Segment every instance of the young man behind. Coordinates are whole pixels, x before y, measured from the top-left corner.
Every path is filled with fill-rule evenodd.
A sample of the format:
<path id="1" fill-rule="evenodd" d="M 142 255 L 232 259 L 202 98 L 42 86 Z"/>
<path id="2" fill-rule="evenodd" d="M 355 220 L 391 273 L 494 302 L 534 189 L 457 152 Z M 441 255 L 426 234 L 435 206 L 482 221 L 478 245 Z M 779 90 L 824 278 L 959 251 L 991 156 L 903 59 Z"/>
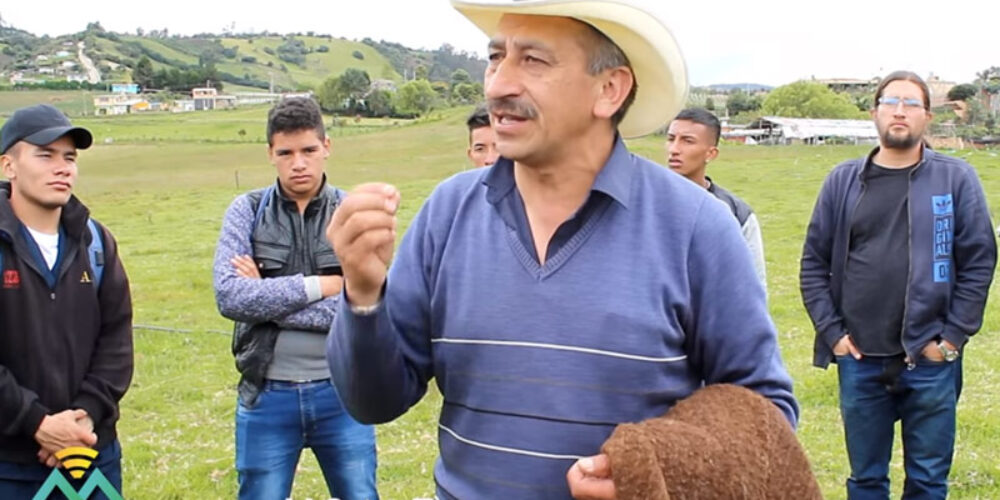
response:
<path id="1" fill-rule="evenodd" d="M 954 446 L 957 402 L 961 389 L 961 354 L 963 346 L 982 325 L 983 313 L 996 262 L 996 247 L 984 192 L 973 167 L 962 160 L 938 153 L 924 146 L 923 135 L 931 119 L 929 88 L 917 74 L 901 70 L 887 75 L 877 87 L 872 113 L 881 142 L 868 156 L 842 163 L 832 170 L 822 187 L 808 228 L 801 263 L 800 283 L 803 301 L 816 329 L 814 365 L 825 368 L 832 360 L 838 364 L 841 409 L 851 473 L 846 485 L 849 499 L 889 498 L 888 468 L 893 444 L 895 420 L 901 421 L 905 473 L 904 499 L 945 499 Z"/>
<path id="2" fill-rule="evenodd" d="M 760 225 L 755 213 L 747 203 L 711 180 L 706 174 L 707 164 L 717 158 L 719 153 L 718 145 L 721 133 L 721 125 L 716 116 L 706 110 L 698 108 L 689 108 L 680 112 L 669 125 L 667 137 L 668 164 L 671 169 L 706 189 L 728 207 L 739 222 L 743 236 L 751 251 L 755 270 L 766 290 L 766 266 Z"/>
<path id="3" fill-rule="evenodd" d="M 0 164 L 9 182 L 0 182 L 0 255 L 3 283 L 0 293 L 0 499 L 32 498 L 58 463 L 54 453 L 69 447 L 86 447 L 99 451 L 93 466 L 121 493 L 121 452 L 116 429 L 120 400 L 129 386 L 133 371 L 132 311 L 129 286 L 114 238 L 104 227 L 89 219 L 89 211 L 72 193 L 78 175 L 77 152 L 92 145 L 92 135 L 85 128 L 73 127 L 61 111 L 44 104 L 16 110 L 0 131 Z M 84 478 L 72 485 L 81 488 Z"/>
<path id="4" fill-rule="evenodd" d="M 467 156 L 476 168 L 494 164 L 498 158 L 495 136 L 493 132 L 488 113 L 485 106 L 479 105 L 467 119 L 467 125 L 469 133 L 469 145 L 467 151 Z"/>
<path id="5" fill-rule="evenodd" d="M 236 460 L 240 499 L 273 499 L 289 497 L 300 451 L 310 447 L 317 457 L 331 495 L 344 500 L 377 499 L 375 484 L 376 455 L 373 427 L 358 424 L 344 410 L 331 382 L 324 354 L 325 337 L 337 311 L 342 280 L 339 262 L 323 233 L 344 192 L 327 184 L 324 169 L 330 150 L 319 107 L 311 98 L 295 98 L 282 100 L 270 111 L 267 124 L 268 156 L 277 171 L 277 183 L 239 196 L 226 211 L 215 258 L 214 277 L 217 304 L 222 315 L 235 321 L 233 349 L 240 376 L 236 417 Z"/>

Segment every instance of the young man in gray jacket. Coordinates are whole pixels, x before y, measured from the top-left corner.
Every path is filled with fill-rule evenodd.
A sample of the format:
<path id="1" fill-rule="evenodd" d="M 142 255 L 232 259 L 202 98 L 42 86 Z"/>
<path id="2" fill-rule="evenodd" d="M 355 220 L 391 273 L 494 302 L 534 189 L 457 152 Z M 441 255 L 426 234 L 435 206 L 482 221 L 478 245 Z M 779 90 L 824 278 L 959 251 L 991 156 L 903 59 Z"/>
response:
<path id="1" fill-rule="evenodd" d="M 717 158 L 719 153 L 718 145 L 721 134 L 721 125 L 717 117 L 707 110 L 699 108 L 688 108 L 683 110 L 673 119 L 668 128 L 666 145 L 668 165 L 670 169 L 705 189 L 729 208 L 738 222 L 753 259 L 755 271 L 766 291 L 767 285 L 763 240 L 759 221 L 752 208 L 745 201 L 723 188 L 706 175 L 707 164 Z"/>
<path id="2" fill-rule="evenodd" d="M 296 465 L 303 448 L 313 448 L 332 496 L 346 500 L 377 498 L 375 483 L 376 458 L 373 427 L 357 423 L 344 410 L 331 382 L 324 354 L 326 334 L 336 314 L 342 282 L 340 265 L 323 232 L 343 193 L 325 182 L 324 166 L 330 151 L 330 139 L 326 136 L 319 107 L 311 98 L 281 100 L 269 113 L 267 129 L 269 158 L 278 171 L 276 184 L 238 196 L 226 212 L 214 262 L 214 283 L 218 307 L 222 315 L 235 321 L 233 349 L 241 376 L 236 421 L 236 460 L 240 499 L 289 498 Z"/>
<path id="3" fill-rule="evenodd" d="M 848 498 L 889 498 L 888 471 L 895 421 L 901 419 L 906 477 L 903 498 L 945 498 L 955 439 L 955 408 L 961 389 L 961 350 L 980 327 L 996 261 L 996 245 L 984 193 L 973 167 L 962 160 L 937 153 L 924 145 L 923 134 L 931 120 L 929 87 L 913 72 L 897 71 L 884 78 L 877 88 L 872 113 L 880 135 L 880 146 L 864 158 L 848 161 L 833 169 L 823 185 L 809 225 L 801 261 L 800 282 L 804 303 L 816 329 L 814 365 L 825 368 L 834 357 L 838 367 L 840 399 L 852 476 L 847 481 Z"/>

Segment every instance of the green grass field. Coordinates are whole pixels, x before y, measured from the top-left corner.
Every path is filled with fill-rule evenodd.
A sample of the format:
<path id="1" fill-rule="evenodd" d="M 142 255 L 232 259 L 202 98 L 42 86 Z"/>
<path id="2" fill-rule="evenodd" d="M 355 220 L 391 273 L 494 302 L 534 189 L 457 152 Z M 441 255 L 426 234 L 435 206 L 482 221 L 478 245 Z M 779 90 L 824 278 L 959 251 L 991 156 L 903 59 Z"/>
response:
<path id="1" fill-rule="evenodd" d="M 232 498 L 235 493 L 233 426 L 236 374 L 229 348 L 231 323 L 218 316 L 211 285 L 211 263 L 223 211 L 237 194 L 273 180 L 262 143 L 249 141 L 264 133 L 263 112 L 242 110 L 176 117 L 165 115 L 82 121 L 99 135 L 98 145 L 82 154 L 78 194 L 117 236 L 132 285 L 136 324 L 184 331 L 136 330 L 136 371 L 133 385 L 123 401 L 120 431 L 124 449 L 125 495 L 129 498 Z M 864 153 L 864 147 L 829 146 L 755 147 L 727 146 L 709 171 L 715 181 L 745 198 L 759 213 L 765 238 L 771 311 L 779 330 L 780 342 L 803 412 L 799 433 L 827 498 L 844 498 L 842 484 L 848 471 L 837 404 L 835 367 L 823 372 L 810 366 L 813 334 L 798 293 L 798 261 L 805 229 L 820 182 L 835 163 Z M 345 188 L 371 179 L 396 183 L 404 193 L 400 219 L 406 224 L 438 181 L 466 168 L 464 116 L 468 109 L 448 111 L 438 119 L 408 126 L 364 129 L 346 139 L 334 138 L 334 152 L 327 170 L 331 181 Z M 983 330 L 968 346 L 965 362 L 965 389 L 959 407 L 958 442 L 952 476 L 952 499 L 1000 498 L 1000 397 L 994 388 L 1000 383 L 1000 316 L 995 285 Z M 437 452 L 435 421 L 441 397 L 434 391 L 398 421 L 378 427 L 380 494 L 388 500 L 433 496 L 432 464 Z M 979 169 L 994 214 L 1000 213 L 1000 159 L 995 151 L 958 152 Z M 320 471 L 309 453 L 305 453 L 295 485 L 293 498 L 327 498 Z M 629 143 L 633 151 L 661 162 L 662 138 L 651 137 Z M 903 459 L 897 443 L 892 466 L 894 497 L 901 491 Z M 239 127 L 248 130 L 246 144 L 232 139 Z M 100 137 L 116 137 L 114 144 L 104 145 Z M 145 140 L 154 136 L 171 140 Z"/>
<path id="2" fill-rule="evenodd" d="M 93 113 L 93 98 L 99 92 L 89 91 L 34 90 L 24 90 L 22 91 L 6 91 L 0 92 L 0 117 L 6 118 L 15 110 L 25 106 L 43 103 L 51 104 L 70 116 L 79 116 L 89 113 Z"/>

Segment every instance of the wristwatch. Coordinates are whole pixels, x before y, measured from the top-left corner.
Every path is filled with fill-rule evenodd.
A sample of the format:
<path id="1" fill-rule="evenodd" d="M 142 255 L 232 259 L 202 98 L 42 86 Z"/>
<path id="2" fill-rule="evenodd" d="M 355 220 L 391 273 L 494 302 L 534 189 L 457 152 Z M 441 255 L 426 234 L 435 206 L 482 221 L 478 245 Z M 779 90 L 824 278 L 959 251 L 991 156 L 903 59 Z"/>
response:
<path id="1" fill-rule="evenodd" d="M 937 345 L 942 355 L 947 362 L 953 362 L 959 358 L 961 352 L 957 349 L 951 349 L 942 339 Z"/>

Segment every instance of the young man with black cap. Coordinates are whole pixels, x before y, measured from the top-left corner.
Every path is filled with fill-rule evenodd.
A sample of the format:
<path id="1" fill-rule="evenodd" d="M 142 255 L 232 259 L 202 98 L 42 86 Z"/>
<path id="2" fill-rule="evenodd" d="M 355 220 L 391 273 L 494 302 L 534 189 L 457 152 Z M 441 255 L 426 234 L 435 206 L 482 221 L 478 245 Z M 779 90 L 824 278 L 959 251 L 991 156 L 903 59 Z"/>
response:
<path id="1" fill-rule="evenodd" d="M 421 399 L 433 377 L 444 398 L 438 428 L 440 456 L 434 471 L 437 498 L 614 499 L 614 471 L 599 448 L 617 424 L 658 416 L 705 384 L 730 383 L 748 387 L 771 400 L 792 425 L 799 412 L 749 251 L 732 214 L 706 190 L 627 150 L 622 138 L 646 135 L 665 125 L 684 104 L 687 85 L 683 60 L 669 31 L 658 18 L 623 1 L 536 0 L 532 1 L 452 0 L 453 5 L 491 38 L 484 88 L 500 158 L 492 167 L 463 172 L 437 186 L 411 224 L 393 261 L 399 191 L 387 184 L 365 184 L 352 191 L 334 214 L 328 232 L 344 270 L 345 292 L 327 344 L 327 360 L 339 394 L 354 417 L 367 422 L 392 421 Z"/>
<path id="2" fill-rule="evenodd" d="M 93 144 L 89 130 L 72 126 L 64 114 L 52 106 L 38 105 L 17 110 L 0 130 L 0 165 L 8 182 L 0 182 L 0 257 L 3 281 L 0 291 L 0 498 L 31 498 L 57 464 L 55 453 L 71 446 L 91 447 L 99 452 L 94 465 L 121 492 L 121 450 L 116 435 L 119 402 L 130 383 L 133 370 L 132 310 L 128 282 L 111 233 L 89 219 L 88 209 L 72 194 L 77 175 L 77 151 Z"/>

